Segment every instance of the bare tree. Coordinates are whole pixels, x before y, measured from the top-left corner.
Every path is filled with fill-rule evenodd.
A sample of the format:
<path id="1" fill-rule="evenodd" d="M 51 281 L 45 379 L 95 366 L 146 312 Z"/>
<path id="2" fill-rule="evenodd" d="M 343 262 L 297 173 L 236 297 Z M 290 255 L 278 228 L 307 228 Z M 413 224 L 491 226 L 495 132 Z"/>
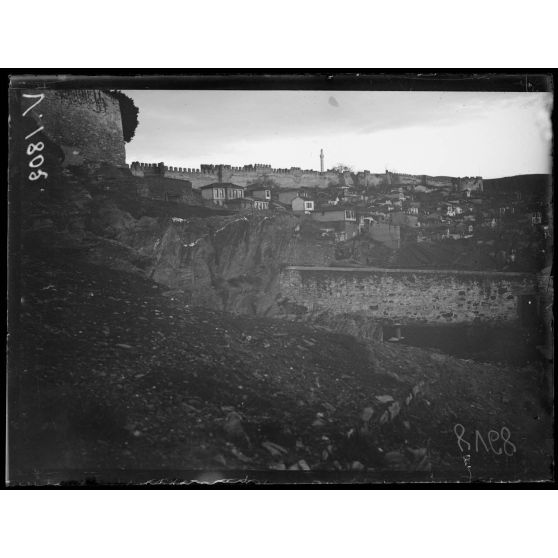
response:
<path id="1" fill-rule="evenodd" d="M 354 172 L 354 171 L 353 167 L 342 163 L 338 163 L 338 164 L 334 166 L 331 170 L 335 171 L 336 172 Z"/>

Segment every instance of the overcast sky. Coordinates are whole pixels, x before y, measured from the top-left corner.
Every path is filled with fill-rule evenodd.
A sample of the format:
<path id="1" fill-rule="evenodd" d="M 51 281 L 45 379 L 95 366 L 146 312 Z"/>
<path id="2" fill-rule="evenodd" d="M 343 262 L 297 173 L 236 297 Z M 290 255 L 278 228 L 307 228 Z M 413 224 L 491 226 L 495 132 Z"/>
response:
<path id="1" fill-rule="evenodd" d="M 140 109 L 139 124 L 134 139 L 126 146 L 127 161 L 162 162 L 171 166 L 198 167 L 202 164 L 229 164 L 234 166 L 261 163 L 283 168 L 292 166 L 319 170 L 319 151 L 324 148 L 326 169 L 343 162 L 357 170 L 367 169 L 373 172 L 393 171 L 416 174 L 493 177 L 550 172 L 552 94 L 541 93 L 381 92 L 313 91 L 194 91 L 132 90 L 126 92 Z"/>

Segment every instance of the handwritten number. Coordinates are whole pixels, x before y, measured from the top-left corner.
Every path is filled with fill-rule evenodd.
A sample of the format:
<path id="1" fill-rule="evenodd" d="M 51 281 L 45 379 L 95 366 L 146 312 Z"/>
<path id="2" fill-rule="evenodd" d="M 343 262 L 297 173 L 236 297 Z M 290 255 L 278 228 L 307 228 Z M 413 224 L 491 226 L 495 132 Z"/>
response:
<path id="1" fill-rule="evenodd" d="M 40 166 L 44 163 L 44 158 L 42 155 L 38 155 L 32 159 L 29 163 L 29 167 L 36 168 Z"/>
<path id="2" fill-rule="evenodd" d="M 26 153 L 27 151 L 27 155 L 31 155 L 38 151 L 42 151 L 44 148 L 44 144 L 43 142 L 40 142 L 36 143 L 30 143 L 27 148 Z"/>
<path id="3" fill-rule="evenodd" d="M 517 447 L 511 441 L 511 432 L 507 427 L 503 427 L 500 432 L 493 430 L 488 430 L 488 446 L 478 430 L 475 430 L 475 451 L 479 453 L 479 440 L 487 453 L 491 451 L 496 455 L 502 455 L 503 452 L 509 458 L 517 452 Z M 464 443 L 467 447 L 467 451 L 471 449 L 471 445 L 468 441 L 464 439 L 465 428 L 461 423 L 456 423 L 453 428 L 454 432 L 457 437 L 458 445 L 461 452 L 464 453 Z M 500 439 L 503 441 L 503 449 L 497 448 L 492 444 Z M 470 462 L 470 455 L 465 455 L 464 460 L 466 467 Z"/>
<path id="4" fill-rule="evenodd" d="M 32 168 L 40 167 L 45 161 L 43 154 L 35 154 L 44 150 L 45 144 L 40 141 L 35 143 L 29 143 L 26 149 L 26 152 L 28 156 L 36 155 L 29 161 L 28 166 Z M 24 117 L 44 100 L 46 94 L 24 94 L 21 96 L 27 99 L 38 99 L 33 103 L 22 113 L 22 117 Z M 30 181 L 35 181 L 41 178 L 48 179 L 48 173 L 42 170 L 37 170 L 29 173 L 28 177 Z M 26 136 L 24 140 L 28 140 L 36 134 L 43 130 L 45 128 L 41 126 Z"/>
<path id="5" fill-rule="evenodd" d="M 39 104 L 44 99 L 45 95 L 41 93 L 42 94 L 35 95 L 27 94 L 23 94 L 23 97 L 28 98 L 39 98 L 39 100 L 32 105 L 22 113 L 23 118 L 30 110 L 31 110 Z"/>
<path id="6" fill-rule="evenodd" d="M 45 172 L 41 170 L 37 170 L 39 171 L 32 171 L 29 175 L 29 180 L 34 181 L 35 181 L 42 177 L 46 179 L 47 177 L 48 179 L 48 173 Z"/>
<path id="7" fill-rule="evenodd" d="M 488 435 L 488 439 L 490 447 L 492 450 L 496 455 L 500 455 L 502 454 L 502 450 L 501 449 L 497 450 L 495 450 L 492 444 L 493 442 L 497 441 L 500 437 L 499 433 L 498 432 L 493 430 L 489 430 Z"/>
<path id="8" fill-rule="evenodd" d="M 484 446 L 486 452 L 489 452 L 489 448 L 488 447 L 478 430 L 476 430 L 475 433 L 475 447 L 477 454 L 478 452 L 478 442 L 480 438 L 480 440 Z"/>
<path id="9" fill-rule="evenodd" d="M 517 450 L 516 446 L 510 441 L 511 436 L 511 432 L 507 427 L 503 427 L 500 434 L 504 444 L 503 445 L 504 452 L 507 457 L 512 456 Z M 508 450 L 508 446 L 511 446 L 512 449 Z M 504 433 L 506 435 L 504 438 Z M 511 451 L 509 454 L 508 451 Z"/>
<path id="10" fill-rule="evenodd" d="M 26 136 L 25 139 L 26 140 L 30 139 L 32 136 L 44 129 L 44 126 L 42 126 L 38 128 L 38 129 L 31 133 Z"/>
<path id="11" fill-rule="evenodd" d="M 467 446 L 467 450 L 470 450 L 471 446 L 469 442 L 466 441 L 463 437 L 463 436 L 465 432 L 465 428 L 462 424 L 458 423 L 454 425 L 454 432 L 457 437 L 458 441 L 459 448 L 461 452 L 465 452 L 462 446 L 462 442 L 464 442 Z M 460 432 L 458 432 L 458 426 L 460 430 Z"/>

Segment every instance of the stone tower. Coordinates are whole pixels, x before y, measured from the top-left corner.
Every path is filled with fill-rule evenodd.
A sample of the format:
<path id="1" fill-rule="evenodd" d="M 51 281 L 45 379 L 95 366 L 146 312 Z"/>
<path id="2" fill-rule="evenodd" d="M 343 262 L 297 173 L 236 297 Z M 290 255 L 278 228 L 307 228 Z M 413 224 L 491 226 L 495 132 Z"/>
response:
<path id="1" fill-rule="evenodd" d="M 323 149 L 321 149 L 320 152 L 320 172 L 324 173 L 324 156 Z"/>

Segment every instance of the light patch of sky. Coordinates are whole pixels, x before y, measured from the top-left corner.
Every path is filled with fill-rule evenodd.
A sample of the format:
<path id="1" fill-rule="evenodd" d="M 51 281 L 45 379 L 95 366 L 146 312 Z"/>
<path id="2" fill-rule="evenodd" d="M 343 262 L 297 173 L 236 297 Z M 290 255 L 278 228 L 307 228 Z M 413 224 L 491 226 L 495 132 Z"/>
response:
<path id="1" fill-rule="evenodd" d="M 134 91 L 126 91 L 140 109 L 140 122 L 135 137 L 127 147 L 127 161 L 160 162 L 173 166 L 194 167 L 206 163 L 235 165 L 265 163 L 277 168 L 297 167 L 319 169 L 319 149 L 324 148 L 327 168 L 341 162 L 356 169 L 382 173 L 385 169 L 418 174 L 492 177 L 519 174 L 550 172 L 551 131 L 550 120 L 552 97 L 543 93 L 382 92 L 310 91 Z"/>

